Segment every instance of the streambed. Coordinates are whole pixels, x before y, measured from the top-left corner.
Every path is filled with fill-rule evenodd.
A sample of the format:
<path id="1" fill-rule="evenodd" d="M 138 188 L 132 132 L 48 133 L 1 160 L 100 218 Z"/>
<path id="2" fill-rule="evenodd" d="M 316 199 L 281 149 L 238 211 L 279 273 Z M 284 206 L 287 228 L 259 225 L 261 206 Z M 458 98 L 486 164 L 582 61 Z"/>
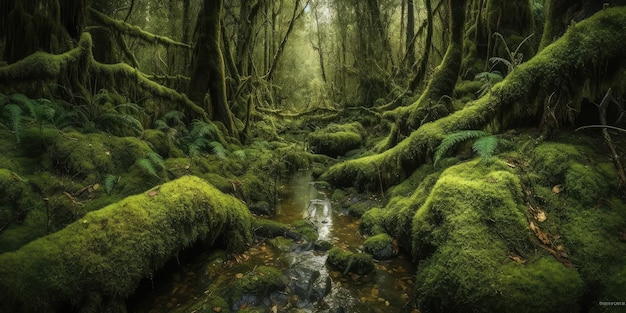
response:
<path id="1" fill-rule="evenodd" d="M 287 291 L 274 292 L 261 298 L 249 297 L 231 304 L 230 310 L 246 309 L 252 303 L 259 312 L 418 312 L 411 303 L 413 286 L 414 268 L 407 256 L 401 253 L 390 261 L 375 262 L 375 271 L 365 275 L 342 272 L 326 264 L 328 252 L 316 251 L 309 245 L 298 242 L 272 239 L 256 243 L 246 252 L 233 257 L 219 256 L 214 253 L 196 252 L 193 258 L 182 256 L 163 270 L 151 282 L 146 282 L 130 302 L 129 311 L 141 313 L 176 312 L 207 312 L 198 308 L 198 301 L 206 302 L 215 293 L 219 293 L 215 286 L 240 279 L 264 265 L 280 269 L 288 283 Z M 329 191 L 319 187 L 305 171 L 293 177 L 287 185 L 290 196 L 281 201 L 272 220 L 287 224 L 304 219 L 315 225 L 320 239 L 329 242 L 334 246 L 353 252 L 361 252 L 364 239 L 359 232 L 359 219 L 334 209 L 328 195 Z M 210 308 L 216 313 L 227 309 L 212 304 Z"/>

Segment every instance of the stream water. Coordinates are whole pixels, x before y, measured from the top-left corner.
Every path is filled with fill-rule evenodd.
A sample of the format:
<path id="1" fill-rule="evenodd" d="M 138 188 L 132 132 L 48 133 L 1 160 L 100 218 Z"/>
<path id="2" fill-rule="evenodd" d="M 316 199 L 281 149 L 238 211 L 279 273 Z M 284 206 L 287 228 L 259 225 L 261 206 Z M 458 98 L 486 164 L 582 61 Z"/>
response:
<path id="1" fill-rule="evenodd" d="M 414 268 L 407 256 L 401 253 L 390 261 L 377 262 L 375 272 L 363 276 L 349 273 L 345 275 L 328 267 L 326 263 L 327 253 L 314 251 L 310 249 L 277 250 L 265 241 L 253 245 L 248 251 L 229 263 L 216 269 L 212 267 L 209 253 L 190 253 L 195 257 L 188 259 L 181 255 L 178 262 L 170 265 L 163 270 L 151 281 L 144 284 L 130 302 L 129 311 L 138 313 L 183 312 L 209 292 L 211 282 L 232 279 L 260 265 L 267 265 L 280 268 L 291 281 L 289 289 L 308 288 L 307 297 L 284 294 L 285 300 L 273 299 L 258 302 L 267 304 L 267 312 L 418 312 L 410 303 L 413 286 Z M 335 246 L 354 252 L 359 252 L 364 239 L 359 232 L 359 220 L 333 209 L 328 197 L 328 191 L 318 188 L 308 173 L 302 173 L 293 177 L 288 184 L 291 196 L 281 201 L 273 220 L 288 224 L 298 220 L 306 219 L 317 227 L 320 239 L 331 243 Z M 315 273 L 315 282 L 307 282 L 311 277 L 305 275 L 312 269 Z M 282 301 L 290 303 L 286 306 L 277 306 L 271 304 Z"/>

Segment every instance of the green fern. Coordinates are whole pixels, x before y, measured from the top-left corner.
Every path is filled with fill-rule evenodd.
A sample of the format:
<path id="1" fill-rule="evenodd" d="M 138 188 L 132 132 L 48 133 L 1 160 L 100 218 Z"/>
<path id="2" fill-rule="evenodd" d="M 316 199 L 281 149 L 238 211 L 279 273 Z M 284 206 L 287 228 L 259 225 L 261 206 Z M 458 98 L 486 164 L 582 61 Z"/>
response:
<path id="1" fill-rule="evenodd" d="M 110 194 L 110 193 L 113 189 L 117 181 L 117 177 L 115 175 L 109 174 L 105 177 L 104 181 L 104 185 L 106 194 Z"/>
<path id="2" fill-rule="evenodd" d="M 156 177 L 159 177 L 154 166 L 152 162 L 149 158 L 143 158 L 137 160 L 136 163 L 138 166 L 149 174 Z"/>
<path id="3" fill-rule="evenodd" d="M 191 128 L 190 135 L 192 138 L 207 137 L 211 140 L 218 140 L 221 136 L 220 132 L 216 125 L 212 123 L 208 123 L 200 120 L 194 120 L 191 124 Z"/>
<path id="4" fill-rule="evenodd" d="M 164 121 L 169 125 L 173 126 L 178 125 L 184 125 L 183 118 L 184 120 L 185 114 L 182 112 L 174 110 L 173 110 L 166 113 L 162 116 L 162 120 Z"/>
<path id="5" fill-rule="evenodd" d="M 474 152 L 478 154 L 483 159 L 493 156 L 497 147 L 498 141 L 496 137 L 492 135 L 487 135 L 489 136 L 482 137 L 476 140 L 472 148 Z"/>
<path id="6" fill-rule="evenodd" d="M 209 144 L 209 148 L 210 148 L 212 153 L 222 159 L 224 159 L 226 156 L 226 150 L 222 144 L 220 142 L 216 141 L 211 141 Z"/>
<path id="7" fill-rule="evenodd" d="M 153 151 L 146 153 L 147 158 L 151 161 L 153 165 L 160 167 L 158 168 L 163 168 L 164 166 L 164 159 L 157 153 Z"/>
<path id="8" fill-rule="evenodd" d="M 488 157 L 494 153 L 497 143 L 497 138 L 482 130 L 465 130 L 449 134 L 445 137 L 437 148 L 434 155 L 434 165 L 453 147 L 459 143 L 471 139 L 475 139 L 480 138 L 474 143 L 473 150 L 483 157 Z M 494 139 L 485 140 L 489 137 Z"/>
<path id="9" fill-rule="evenodd" d="M 18 105 L 14 104 L 9 104 L 4 107 L 4 110 L 11 125 L 11 128 L 13 132 L 17 142 L 20 143 L 21 134 L 22 130 L 22 109 Z"/>

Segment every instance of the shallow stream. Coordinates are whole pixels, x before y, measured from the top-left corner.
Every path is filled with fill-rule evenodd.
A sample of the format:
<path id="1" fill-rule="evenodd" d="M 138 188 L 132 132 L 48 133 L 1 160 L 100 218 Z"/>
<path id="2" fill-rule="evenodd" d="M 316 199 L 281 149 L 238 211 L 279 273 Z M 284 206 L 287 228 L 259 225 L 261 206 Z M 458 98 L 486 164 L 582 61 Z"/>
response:
<path id="1" fill-rule="evenodd" d="M 128 311 L 142 313 L 175 312 L 192 312 L 188 307 L 210 295 L 212 282 L 233 280 L 261 265 L 273 266 L 282 270 L 291 282 L 290 289 L 298 289 L 301 284 L 308 285 L 309 290 L 306 297 L 298 297 L 291 293 L 273 294 L 269 299 L 256 301 L 267 306 L 267 312 L 417 312 L 411 303 L 414 268 L 407 256 L 401 253 L 390 261 L 376 262 L 376 270 L 368 275 L 344 274 L 326 265 L 327 252 L 318 252 L 307 248 L 285 249 L 278 249 L 267 242 L 260 242 L 254 244 L 248 251 L 216 267 L 214 257 L 207 253 L 190 253 L 195 256 L 186 260 L 184 255 L 179 258 L 179 265 L 175 262 L 164 269 L 151 282 L 145 282 L 131 302 Z M 288 184 L 291 196 L 281 201 L 273 220 L 287 224 L 299 220 L 306 219 L 317 227 L 320 239 L 331 243 L 335 246 L 354 252 L 360 252 L 364 239 L 359 232 L 359 219 L 334 210 L 328 196 L 329 191 L 317 187 L 308 173 L 302 173 L 295 176 Z M 314 282 L 297 282 L 305 275 L 301 268 L 306 270 L 315 269 L 315 285 L 319 282 L 327 286 L 322 288 L 324 295 L 307 295 L 317 290 L 310 287 Z M 278 302 L 288 305 L 274 305 Z"/>

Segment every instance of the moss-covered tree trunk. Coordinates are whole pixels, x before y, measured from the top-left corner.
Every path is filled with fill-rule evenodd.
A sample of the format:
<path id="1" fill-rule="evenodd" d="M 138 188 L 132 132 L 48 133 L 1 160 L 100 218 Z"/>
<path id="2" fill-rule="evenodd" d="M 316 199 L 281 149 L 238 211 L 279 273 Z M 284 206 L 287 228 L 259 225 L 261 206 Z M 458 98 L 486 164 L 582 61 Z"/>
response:
<path id="1" fill-rule="evenodd" d="M 398 108 L 392 112 L 387 112 L 384 117 L 396 120 L 393 128 L 386 144 L 387 148 L 392 147 L 424 123 L 452 113 L 453 108 L 449 99 L 452 95 L 461 67 L 463 51 L 463 38 L 464 32 L 466 0 L 448 0 L 448 8 L 450 17 L 450 30 L 451 34 L 449 44 L 443 60 L 438 69 L 434 74 L 426 89 L 417 101 L 410 106 Z"/>
<path id="2" fill-rule="evenodd" d="M 211 245 L 217 242 L 225 244 L 228 249 L 234 251 L 243 251 L 251 241 L 251 216 L 243 202 L 229 195 L 224 194 L 202 179 L 192 176 L 186 176 L 164 184 L 151 192 L 132 196 L 96 211 L 90 212 L 62 230 L 33 241 L 14 252 L 0 254 L 0 312 L 61 312 L 60 307 L 67 309 L 72 305 L 80 308 L 80 312 L 123 312 L 125 300 L 139 284 L 141 279 L 148 277 L 183 249 L 199 242 Z"/>
<path id="3" fill-rule="evenodd" d="M 189 88 L 189 98 L 196 103 L 204 103 L 205 93 L 209 92 L 209 103 L 205 106 L 210 118 L 222 122 L 232 137 L 237 137 L 238 133 L 233 121 L 232 114 L 227 103 L 224 60 L 221 48 L 221 17 L 223 9 L 223 0 L 205 0 L 202 9 L 199 14 L 196 29 L 196 43 L 194 48 L 191 74 Z"/>
<path id="4" fill-rule="evenodd" d="M 0 33 L 0 42 L 4 42 L 4 47 L 0 48 L 0 52 L 4 52 L 3 59 L 9 63 L 13 63 L 37 51 L 43 51 L 53 53 L 61 53 L 73 48 L 85 26 L 85 0 L 71 0 L 61 1 L 57 0 L 31 1 L 4 0 L 0 5 L 0 26 L 2 26 Z"/>
<path id="5" fill-rule="evenodd" d="M 401 182 L 419 166 L 431 160 L 434 151 L 446 134 L 466 129 L 490 129 L 497 132 L 521 126 L 538 125 L 547 118 L 556 124 L 567 123 L 580 106 L 583 98 L 594 99 L 601 98 L 610 86 L 623 97 L 626 89 L 624 74 L 626 67 L 626 6 L 601 10 L 595 15 L 570 27 L 565 35 L 531 59 L 518 67 L 486 95 L 451 115 L 423 125 L 394 147 L 382 153 L 341 163 L 331 167 L 322 177 L 337 186 L 356 186 L 362 189 L 378 190 L 380 185 L 389 186 Z M 561 100 L 549 103 L 550 114 L 543 118 L 547 99 L 551 98 Z"/>
<path id="6" fill-rule="evenodd" d="M 580 21 L 588 17 L 602 8 L 604 4 L 609 5 L 609 2 L 623 5 L 625 1 L 603 1 L 581 0 L 547 0 L 545 5 L 546 9 L 546 21 L 544 27 L 539 49 L 543 49 L 564 34 L 569 25 Z"/>

